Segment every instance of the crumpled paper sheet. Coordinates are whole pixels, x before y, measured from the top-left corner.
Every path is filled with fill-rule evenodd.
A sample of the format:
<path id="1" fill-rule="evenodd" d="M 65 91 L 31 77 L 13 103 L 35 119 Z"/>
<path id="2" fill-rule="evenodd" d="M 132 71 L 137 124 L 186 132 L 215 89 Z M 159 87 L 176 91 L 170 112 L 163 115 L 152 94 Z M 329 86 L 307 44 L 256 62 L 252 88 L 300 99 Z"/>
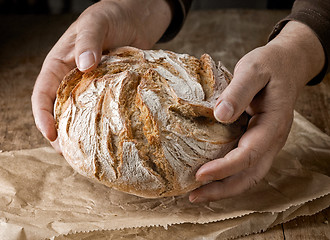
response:
<path id="1" fill-rule="evenodd" d="M 128 231 L 143 233 L 141 239 L 148 239 L 148 233 L 155 231 L 163 231 L 162 235 L 166 237 L 168 230 L 156 226 L 162 226 L 172 231 L 193 233 L 190 228 L 203 228 L 205 235 L 208 239 L 214 239 L 220 236 L 230 238 L 261 231 L 275 225 L 292 219 L 297 216 L 314 214 L 330 205 L 330 137 L 319 130 L 300 115 L 296 113 L 291 132 L 286 144 L 277 157 L 268 175 L 256 187 L 245 193 L 235 197 L 210 203 L 190 204 L 186 195 L 177 197 L 154 199 L 145 199 L 119 192 L 92 181 L 74 172 L 64 159 L 51 148 L 43 148 L 0 153 L 0 239 L 41 239 L 45 238 L 70 239 L 83 234 L 121 234 L 129 238 L 136 235 Z M 136 229 L 117 230 L 124 228 L 134 228 Z M 149 229 L 144 234 L 142 229 Z M 154 226 L 154 228 L 140 228 Z M 103 232 L 99 230 L 108 230 Z"/>
<path id="2" fill-rule="evenodd" d="M 202 239 L 205 240 L 218 239 L 220 240 L 233 238 L 263 231 L 278 224 L 292 220 L 301 214 L 305 215 L 314 214 L 316 209 L 325 208 L 329 205 L 330 199 L 330 194 L 325 197 L 319 198 L 309 202 L 296 206 L 291 207 L 283 212 L 279 213 L 254 213 L 245 216 L 204 224 L 193 224 L 189 223 L 177 224 L 166 227 L 150 227 L 130 228 L 117 230 L 99 231 L 86 232 L 64 235 L 53 238 L 56 240 L 112 240 L 123 239 L 127 240 L 132 239 L 155 240 L 183 239 L 198 240 Z"/>

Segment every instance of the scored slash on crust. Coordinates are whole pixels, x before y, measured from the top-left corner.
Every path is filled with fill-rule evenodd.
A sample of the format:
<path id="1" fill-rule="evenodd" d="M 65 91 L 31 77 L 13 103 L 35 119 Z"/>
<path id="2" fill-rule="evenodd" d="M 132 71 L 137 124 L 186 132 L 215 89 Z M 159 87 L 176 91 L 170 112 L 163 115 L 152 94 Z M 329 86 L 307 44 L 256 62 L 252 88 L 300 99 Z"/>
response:
<path id="1" fill-rule="evenodd" d="M 58 130 L 59 142 L 64 156 L 74 169 L 84 175 L 116 189 L 137 195 L 150 198 L 183 194 L 200 186 L 195 180 L 194 174 L 201 165 L 215 158 L 222 157 L 235 146 L 247 123 L 247 117 L 243 116 L 233 124 L 225 125 L 215 121 L 213 114 L 213 107 L 218 97 L 231 80 L 231 75 L 221 64 L 216 67 L 210 56 L 205 54 L 199 59 L 188 55 L 159 50 L 151 50 L 145 51 L 130 47 L 123 47 L 115 50 L 104 56 L 97 69 L 85 74 L 75 69 L 65 77 L 58 90 L 55 108 L 55 116 Z"/>

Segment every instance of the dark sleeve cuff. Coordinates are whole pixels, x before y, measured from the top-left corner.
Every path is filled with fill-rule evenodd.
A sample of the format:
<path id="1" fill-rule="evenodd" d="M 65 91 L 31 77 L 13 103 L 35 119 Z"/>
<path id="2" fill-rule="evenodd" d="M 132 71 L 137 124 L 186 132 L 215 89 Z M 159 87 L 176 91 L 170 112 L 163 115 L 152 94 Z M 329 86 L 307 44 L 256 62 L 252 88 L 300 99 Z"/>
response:
<path id="1" fill-rule="evenodd" d="M 311 28 L 319 39 L 323 47 L 325 54 L 325 64 L 321 72 L 315 77 L 306 84 L 309 85 L 314 85 L 320 83 L 328 72 L 330 71 L 329 65 L 330 43 L 330 1 L 320 0 L 296 0 L 293 6 L 291 14 L 276 24 L 273 30 L 268 39 L 270 41 L 277 36 L 284 27 L 286 23 L 292 20 L 300 22 L 305 24 Z"/>
<path id="2" fill-rule="evenodd" d="M 171 40 L 178 34 L 182 27 L 186 18 L 188 12 L 191 6 L 192 0 L 167 0 L 169 3 L 171 7 L 172 11 L 172 17 L 173 15 L 171 22 L 169 26 L 163 35 L 158 42 L 166 42 Z"/>

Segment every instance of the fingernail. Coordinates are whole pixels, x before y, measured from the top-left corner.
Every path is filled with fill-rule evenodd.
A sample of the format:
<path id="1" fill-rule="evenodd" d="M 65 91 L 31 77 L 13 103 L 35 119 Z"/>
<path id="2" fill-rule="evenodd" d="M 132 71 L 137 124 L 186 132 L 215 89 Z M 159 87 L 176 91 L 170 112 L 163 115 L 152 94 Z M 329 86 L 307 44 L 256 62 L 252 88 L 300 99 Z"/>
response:
<path id="1" fill-rule="evenodd" d="M 198 203 L 207 201 L 207 199 L 203 197 L 197 196 L 191 199 L 189 199 L 191 203 Z"/>
<path id="2" fill-rule="evenodd" d="M 215 180 L 213 179 L 215 178 L 211 175 L 198 175 L 196 178 L 197 181 L 202 182 L 207 182 Z"/>
<path id="3" fill-rule="evenodd" d="M 224 101 L 221 101 L 219 105 L 215 107 L 214 114 L 215 118 L 220 122 L 225 122 L 230 120 L 234 113 L 234 109 L 232 105 L 228 102 L 223 100 Z"/>
<path id="4" fill-rule="evenodd" d="M 95 63 L 95 58 L 94 54 L 90 51 L 86 51 L 81 54 L 78 59 L 78 66 L 79 70 L 83 71 L 88 69 L 94 65 Z"/>

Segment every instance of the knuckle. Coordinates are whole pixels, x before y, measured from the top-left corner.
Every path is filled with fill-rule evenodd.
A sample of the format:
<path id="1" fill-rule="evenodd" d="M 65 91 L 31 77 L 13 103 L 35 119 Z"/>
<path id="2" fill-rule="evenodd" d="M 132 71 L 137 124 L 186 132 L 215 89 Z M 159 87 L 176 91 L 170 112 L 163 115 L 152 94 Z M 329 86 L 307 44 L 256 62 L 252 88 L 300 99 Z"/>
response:
<path id="1" fill-rule="evenodd" d="M 236 69 L 250 75 L 255 77 L 250 80 L 257 83 L 261 80 L 269 79 L 271 75 L 269 70 L 265 65 L 264 61 L 262 59 L 258 58 L 252 58 L 254 59 L 249 59 L 249 61 L 245 61 L 240 63 L 238 69 Z"/>
<path id="2" fill-rule="evenodd" d="M 80 29 L 77 34 L 76 37 L 75 42 L 77 46 L 79 44 L 86 45 L 86 41 L 87 42 L 91 39 L 95 38 L 96 37 L 92 35 L 94 34 L 88 29 Z"/>
<path id="3" fill-rule="evenodd" d="M 293 120 L 293 112 L 289 112 L 291 113 L 286 113 L 284 117 L 282 117 L 282 119 L 278 121 L 277 127 L 277 131 L 276 137 L 281 148 L 282 147 L 283 147 L 285 143 L 287 138 L 290 131 Z"/>
<path id="4" fill-rule="evenodd" d="M 254 176 L 253 177 L 249 177 L 248 180 L 248 189 L 250 189 L 257 185 L 257 184 L 260 180 L 258 177 Z"/>
<path id="5" fill-rule="evenodd" d="M 246 168 L 250 168 L 256 165 L 259 160 L 261 156 L 261 154 L 257 149 L 253 148 L 248 148 L 247 150 L 248 154 L 246 159 L 245 162 L 245 166 Z"/>

